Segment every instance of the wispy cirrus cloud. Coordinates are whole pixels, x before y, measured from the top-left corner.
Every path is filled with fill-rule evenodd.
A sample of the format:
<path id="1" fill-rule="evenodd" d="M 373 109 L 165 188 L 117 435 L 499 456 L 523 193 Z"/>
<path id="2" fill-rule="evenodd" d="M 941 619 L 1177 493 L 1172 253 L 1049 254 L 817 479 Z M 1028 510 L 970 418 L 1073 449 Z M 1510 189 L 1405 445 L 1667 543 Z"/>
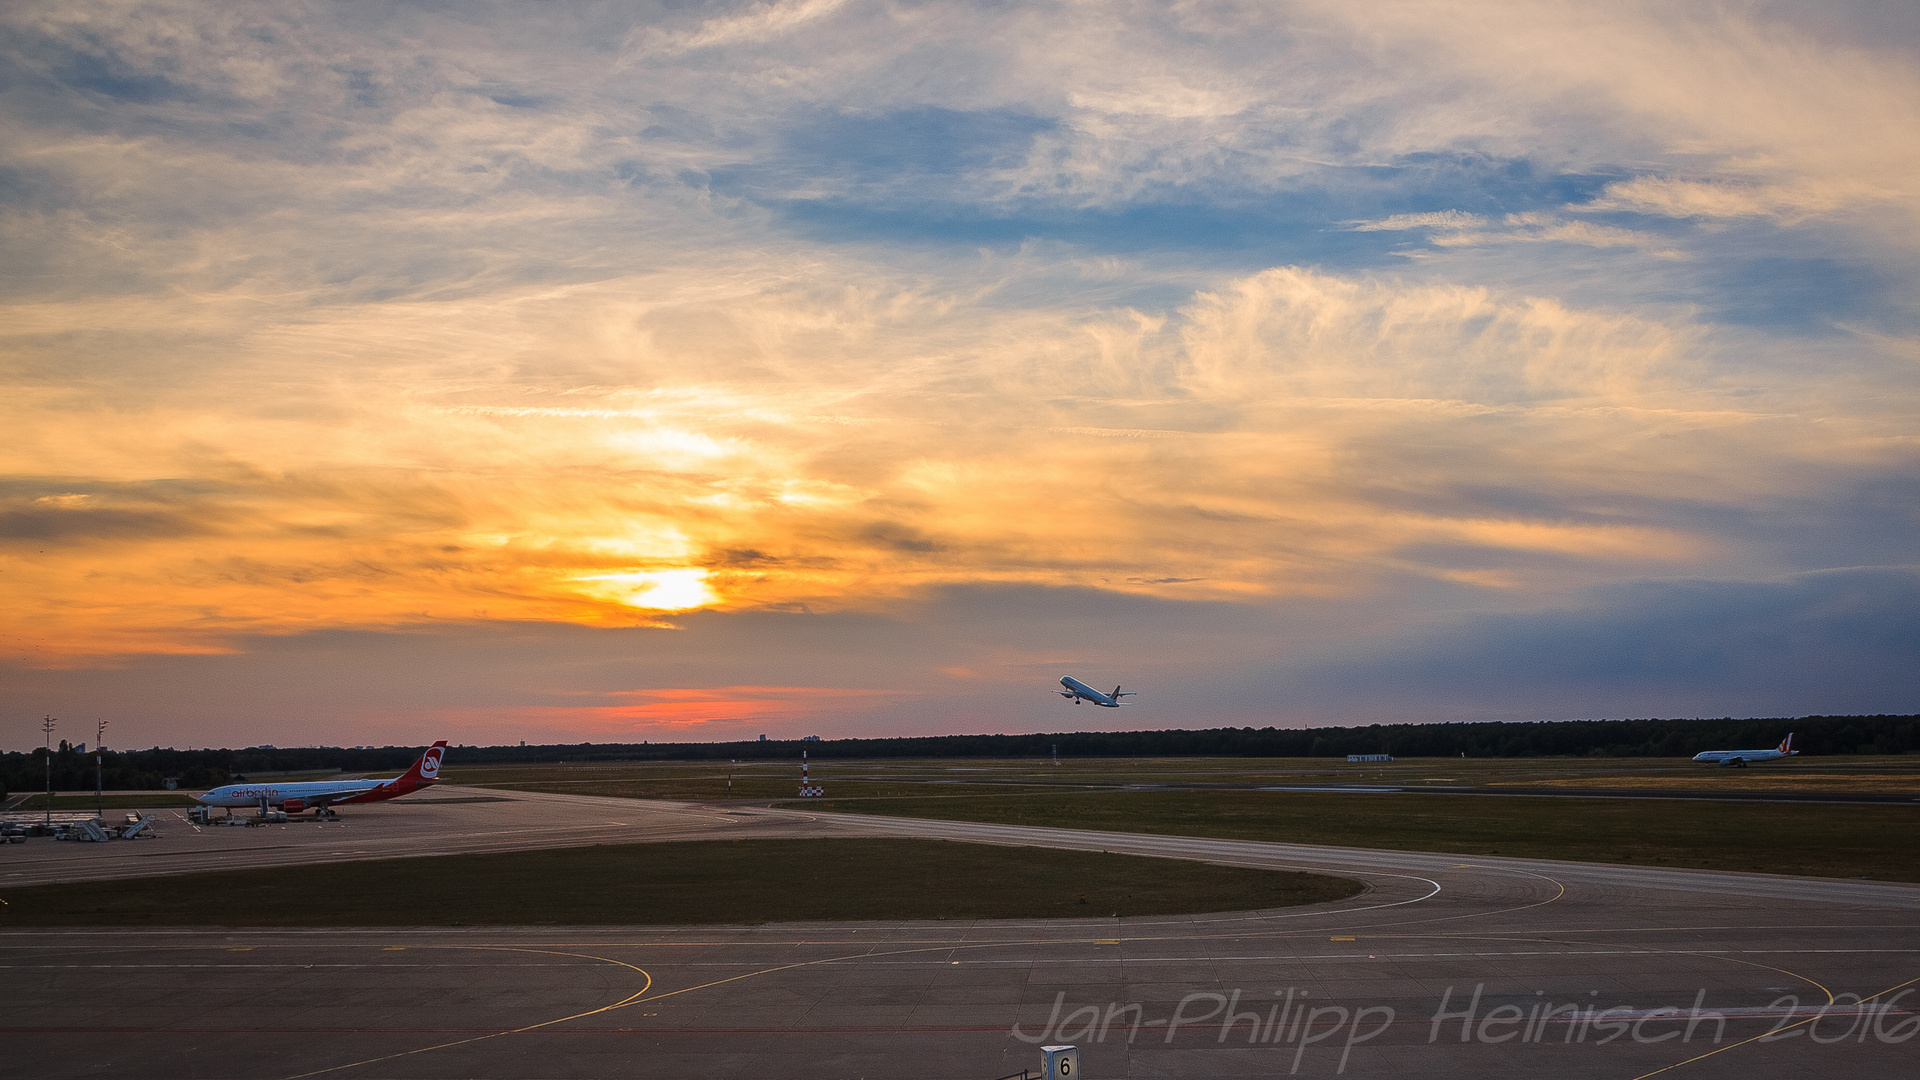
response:
<path id="1" fill-rule="evenodd" d="M 1900 187 L 1882 186 L 1858 179 L 1837 178 L 1823 182 L 1771 183 L 1742 182 L 1734 178 L 1701 180 L 1678 177 L 1644 176 L 1607 185 L 1600 197 L 1577 209 L 1588 212 L 1621 210 L 1679 218 L 1766 218 L 1790 225 L 1850 210 L 1871 208 L 1876 204 L 1896 205 L 1906 194 Z"/>
<path id="2" fill-rule="evenodd" d="M 1578 220 L 1565 220 L 1556 215 L 1541 212 L 1513 213 L 1496 220 L 1457 211 L 1397 215 L 1381 220 L 1350 223 L 1349 227 L 1358 232 L 1426 230 L 1429 242 L 1436 247 L 1476 247 L 1514 243 L 1561 243 L 1596 248 L 1639 248 L 1654 257 L 1673 259 L 1685 256 L 1660 235 Z"/>
<path id="3" fill-rule="evenodd" d="M 1484 216 L 1455 210 L 1400 214 L 1374 221 L 1357 221 L 1347 223 L 1352 230 L 1360 232 L 1405 231 L 1425 229 L 1442 230 L 1463 230 L 1484 228 L 1488 222 Z"/>
<path id="4" fill-rule="evenodd" d="M 687 30 L 673 31 L 650 27 L 635 32 L 628 40 L 628 49 L 640 55 L 651 53 L 679 53 L 720 46 L 761 43 L 775 39 L 803 25 L 823 18 L 844 7 L 848 0 L 789 0 L 783 3 L 755 3 L 739 14 L 710 18 Z"/>

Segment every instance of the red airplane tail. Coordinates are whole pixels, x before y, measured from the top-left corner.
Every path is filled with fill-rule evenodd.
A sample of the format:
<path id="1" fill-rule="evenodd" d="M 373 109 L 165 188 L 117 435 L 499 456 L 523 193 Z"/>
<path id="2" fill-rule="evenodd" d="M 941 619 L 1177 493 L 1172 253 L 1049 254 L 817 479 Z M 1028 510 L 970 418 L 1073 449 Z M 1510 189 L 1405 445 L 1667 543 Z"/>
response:
<path id="1" fill-rule="evenodd" d="M 378 790 L 384 794 L 397 795 L 429 786 L 437 782 L 439 768 L 447 746 L 446 739 L 434 743 L 408 771 Z"/>
<path id="2" fill-rule="evenodd" d="M 1776 749 L 1784 756 L 1796 753 L 1791 748 L 1791 744 L 1794 736 L 1791 732 Z"/>

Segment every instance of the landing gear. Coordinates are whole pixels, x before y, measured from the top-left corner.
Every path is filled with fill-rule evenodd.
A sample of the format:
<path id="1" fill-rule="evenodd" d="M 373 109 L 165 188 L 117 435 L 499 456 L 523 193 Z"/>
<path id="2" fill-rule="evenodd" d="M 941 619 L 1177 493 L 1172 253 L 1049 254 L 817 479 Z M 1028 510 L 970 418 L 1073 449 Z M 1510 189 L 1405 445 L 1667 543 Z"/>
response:
<path id="1" fill-rule="evenodd" d="M 330 820 L 337 820 L 337 813 L 329 808 L 322 807 L 316 810 L 316 818 L 323 821 Z"/>

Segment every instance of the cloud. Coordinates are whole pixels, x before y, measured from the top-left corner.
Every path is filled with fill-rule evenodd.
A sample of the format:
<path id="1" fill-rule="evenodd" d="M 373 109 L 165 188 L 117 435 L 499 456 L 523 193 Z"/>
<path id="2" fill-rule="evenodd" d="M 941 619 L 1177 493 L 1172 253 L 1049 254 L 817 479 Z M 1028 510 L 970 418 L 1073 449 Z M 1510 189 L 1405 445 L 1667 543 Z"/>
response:
<path id="1" fill-rule="evenodd" d="M 1899 673 L 1920 661 L 1920 574 L 1910 568 L 1886 567 L 1818 572 L 1775 582 L 1689 580 L 1601 587 L 1574 609 L 1473 618 L 1399 634 L 1368 646 L 1365 654 L 1290 672 L 1268 684 L 1281 700 L 1336 695 L 1350 699 L 1355 712 L 1405 716 L 1401 710 L 1422 707 L 1441 718 L 1498 718 L 1905 713 L 1915 708 L 1914 686 Z"/>
<path id="2" fill-rule="evenodd" d="M 1155 615 L 1370 611 L 1376 630 L 1593 601 L 1602 587 L 1703 578 L 1756 581 L 1895 558 L 1912 534 L 1900 480 L 1914 472 L 1915 341 L 1915 62 L 1863 18 L 1731 8 L 1530 4 L 892 5 L 818 2 L 434 11 L 179 1 L 9 9 L 1 18 L 0 232 L 10 256 L 0 270 L 0 531 L 24 562 L 1 577 L 13 664 L 86 670 L 146 653 L 192 657 L 351 630 L 392 636 L 511 623 L 679 640 L 707 618 L 890 616 L 972 588 L 1046 597 L 968 632 L 997 642 L 1065 596 L 1105 595 Z M 947 666 L 1010 671 L 1056 644 Z M 702 686 L 799 685 L 715 668 Z"/>
<path id="3" fill-rule="evenodd" d="M 1399 214 L 1377 221 L 1364 221 L 1347 223 L 1356 231 L 1404 231 L 1418 229 L 1436 229 L 1457 230 L 1480 227 L 1486 225 L 1486 219 L 1480 215 L 1466 213 L 1456 210 L 1447 210 L 1434 212 Z"/>
<path id="4" fill-rule="evenodd" d="M 203 527 L 176 514 L 125 510 L 70 508 L 55 505 L 0 512 L 0 543 L 12 542 L 35 543 L 56 541 L 67 544 L 146 537 L 151 538 L 172 538 L 200 533 Z"/>
<path id="5" fill-rule="evenodd" d="M 1702 180 L 1648 176 L 1609 184 L 1599 198 L 1576 209 L 1589 212 L 1622 210 L 1680 218 L 1722 218 L 1765 217 L 1789 226 L 1854 208 L 1901 199 L 1901 190 L 1859 181 L 1836 180 L 1824 183 L 1773 184 L 1743 183 L 1726 179 Z"/>
<path id="6" fill-rule="evenodd" d="M 249 640 L 227 656 L 135 657 L 81 671 L 0 671 L 21 712 L 121 715 L 138 742 L 213 745 L 319 742 L 706 740 L 818 734 L 828 737 L 1096 729 L 1638 716 L 1911 712 L 1916 576 L 1910 568 L 1861 568 L 1762 581 L 1688 578 L 1575 592 L 1552 610 L 1466 611 L 1410 624 L 1399 615 L 1405 594 L 1332 598 L 1277 608 L 1033 587 L 953 589 L 887 614 L 693 613 L 681 629 L 597 629 L 559 624 L 450 625 L 401 633 L 328 631 Z M 1068 710 L 1049 690 L 1062 673 L 1142 688 L 1141 706 L 1118 714 Z M 11 738 L 24 748 L 38 732 L 22 725 Z"/>
<path id="7" fill-rule="evenodd" d="M 1277 268 L 1232 283 L 1228 288 L 1197 297 L 1184 332 L 1192 388 L 1216 398 L 1255 391 L 1262 397 L 1381 398 L 1465 407 L 1499 405 L 1531 400 L 1603 397 L 1630 399 L 1655 388 L 1668 371 L 1688 363 L 1690 330 L 1612 313 L 1575 311 L 1536 297 L 1502 297 L 1480 288 L 1403 286 L 1386 279 L 1344 279 L 1295 268 Z"/>
<path id="8" fill-rule="evenodd" d="M 829 16 L 844 6 L 847 0 L 791 0 L 785 3 L 754 3 L 742 14 L 707 19 L 691 30 L 675 32 L 652 28 L 636 32 L 629 45 L 640 55 L 651 53 L 680 53 L 720 46 L 763 43 L 784 35 L 803 25 Z"/>
<path id="9" fill-rule="evenodd" d="M 259 396 L 229 392 L 212 415 L 192 406 L 207 384 L 187 381 L 155 403 L 124 403 L 108 437 L 45 400 L 10 417 L 25 443 L 113 474 L 198 474 L 228 478 L 179 514 L 201 523 L 194 537 L 130 533 L 52 558 L 19 603 L 63 649 L 206 648 L 234 634 L 483 619 L 547 619 L 629 626 L 687 606 L 882 605 L 946 583 L 998 581 L 1243 599 L 1357 592 L 1409 571 L 1509 591 L 1728 557 L 1745 543 L 1701 509 L 1804 491 L 1834 422 L 1794 419 L 1713 389 L 1712 346 L 1701 328 L 1490 290 L 1280 268 L 1229 281 L 1163 320 L 1002 308 L 997 301 L 861 281 L 857 265 L 839 263 L 830 291 L 779 281 L 721 292 L 626 281 L 489 298 L 308 311 L 247 334 Z M 476 370 L 470 357 L 494 349 L 561 357 L 572 379 L 527 378 L 518 364 Z M 297 375 L 319 355 L 343 355 L 379 378 L 303 384 Z M 648 385 L 610 383 L 638 354 L 659 376 Z M 1513 496 L 1492 503 L 1462 494 L 1462 477 Z M 1661 448 L 1675 439 L 1691 448 L 1682 469 Z M 1896 468 L 1901 452 L 1891 444 L 1868 457 Z M 53 598 L 92 597 L 82 616 Z"/>
<path id="10" fill-rule="evenodd" d="M 1658 235 L 1583 221 L 1566 221 L 1550 213 L 1534 212 L 1508 214 L 1495 222 L 1479 215 L 1450 210 L 1430 213 L 1396 215 L 1382 220 L 1348 223 L 1354 232 L 1430 230 L 1429 242 L 1439 248 L 1481 247 L 1501 244 L 1554 242 L 1597 248 L 1641 248 L 1654 258 L 1683 258 L 1683 254 Z"/>

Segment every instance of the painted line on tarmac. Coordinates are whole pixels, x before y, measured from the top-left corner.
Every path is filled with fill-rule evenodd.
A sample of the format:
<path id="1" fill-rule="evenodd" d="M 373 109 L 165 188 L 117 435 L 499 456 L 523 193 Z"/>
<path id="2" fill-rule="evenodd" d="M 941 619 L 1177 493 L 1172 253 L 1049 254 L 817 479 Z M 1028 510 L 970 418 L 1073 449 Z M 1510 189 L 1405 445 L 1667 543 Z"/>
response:
<path id="1" fill-rule="evenodd" d="M 602 1007 L 513 1029 L 496 1031 L 454 1041 L 296 1074 L 287 1080 L 296 1080 L 454 1047 L 508 1035 L 531 1033 L 566 1022 L 600 1014 L 629 1005 L 642 998 L 654 983 L 652 975 L 635 965 L 605 957 L 538 949 L 497 946 L 441 946 L 445 948 L 475 948 L 504 952 L 542 953 L 594 960 L 627 968 L 640 974 L 646 980 L 640 989 L 622 1000 Z"/>

